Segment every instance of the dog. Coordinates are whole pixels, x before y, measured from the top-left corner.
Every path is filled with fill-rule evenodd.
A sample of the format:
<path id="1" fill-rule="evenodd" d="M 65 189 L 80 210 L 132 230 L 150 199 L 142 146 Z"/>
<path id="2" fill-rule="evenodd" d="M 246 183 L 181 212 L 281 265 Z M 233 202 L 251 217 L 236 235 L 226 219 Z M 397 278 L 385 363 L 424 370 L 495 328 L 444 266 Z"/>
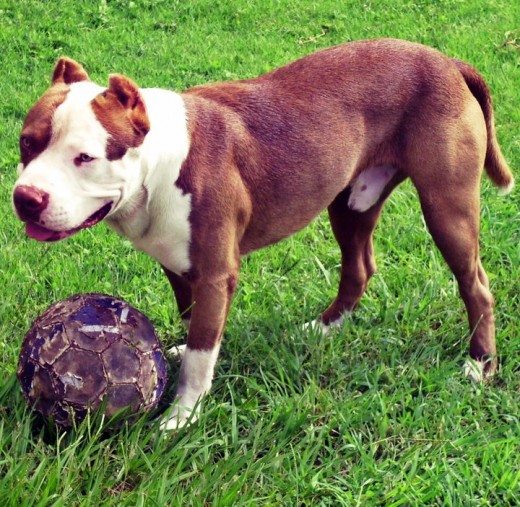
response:
<path id="1" fill-rule="evenodd" d="M 124 75 L 111 74 L 107 88 L 93 83 L 80 63 L 62 57 L 55 66 L 50 87 L 28 112 L 20 137 L 21 162 L 13 193 L 14 210 L 25 225 L 27 236 L 40 241 L 60 241 L 104 219 L 111 228 L 160 262 L 171 285 L 181 315 L 189 327 L 174 404 L 162 426 L 172 430 L 197 417 L 200 399 L 210 390 L 228 311 L 238 283 L 240 258 L 250 252 L 277 242 L 308 225 L 325 207 L 342 256 L 338 296 L 313 324 L 325 334 L 357 306 L 375 269 L 372 235 L 387 196 L 407 177 L 415 185 L 429 231 L 454 275 L 467 310 L 471 334 L 469 350 L 479 378 L 493 374 L 497 367 L 492 293 L 479 256 L 479 194 L 482 169 L 505 194 L 513 188 L 514 179 L 497 142 L 491 96 L 483 77 L 471 66 L 420 44 L 391 39 L 356 41 L 319 51 L 253 79 L 196 86 L 182 93 L 156 89 L 141 89 Z"/>

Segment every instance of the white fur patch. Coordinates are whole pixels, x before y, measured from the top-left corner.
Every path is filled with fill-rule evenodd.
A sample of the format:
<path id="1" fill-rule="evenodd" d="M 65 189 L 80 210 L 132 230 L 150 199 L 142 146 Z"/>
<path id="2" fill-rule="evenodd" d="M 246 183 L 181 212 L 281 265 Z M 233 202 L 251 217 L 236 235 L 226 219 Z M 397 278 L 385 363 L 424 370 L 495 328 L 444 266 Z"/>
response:
<path id="1" fill-rule="evenodd" d="M 329 336 L 333 330 L 337 329 L 341 327 L 343 323 L 345 318 L 351 315 L 351 312 L 346 311 L 339 318 L 326 324 L 320 319 L 316 319 L 303 325 L 303 330 L 306 331 L 319 332 L 325 337 Z"/>
<path id="2" fill-rule="evenodd" d="M 140 250 L 144 251 L 157 260 L 165 267 L 178 274 L 185 272 L 191 267 L 189 252 L 189 245 L 191 237 L 191 226 L 189 220 L 191 209 L 191 195 L 185 194 L 172 184 L 168 194 L 161 196 L 170 204 L 162 206 L 156 201 L 150 201 L 148 210 L 151 216 L 155 216 L 150 223 L 150 227 L 145 235 L 132 240 L 135 247 Z M 158 218 L 163 212 L 168 219 Z"/>
<path id="3" fill-rule="evenodd" d="M 220 345 L 216 345 L 214 349 L 210 350 L 195 350 L 188 347 L 185 348 L 183 360 L 181 366 L 175 404 L 168 418 L 164 420 L 161 426 L 161 430 L 174 430 L 184 426 L 189 422 L 194 422 L 197 418 L 200 411 L 200 403 L 204 395 L 210 390 L 214 374 L 214 370 L 219 351 Z"/>
<path id="4" fill-rule="evenodd" d="M 64 153 L 69 151 L 75 156 L 82 152 L 97 158 L 104 158 L 106 154 L 106 145 L 109 135 L 95 115 L 90 103 L 98 94 L 102 92 L 103 88 L 89 81 L 82 81 L 70 85 L 70 89 L 63 103 L 57 107 L 52 120 L 52 133 L 51 144 L 60 142 L 59 151 Z"/>
<path id="5" fill-rule="evenodd" d="M 465 362 L 463 366 L 463 373 L 465 377 L 471 380 L 476 383 L 481 383 L 485 380 L 484 369 L 484 365 L 481 361 L 477 361 L 473 359 L 469 358 Z"/>
<path id="6" fill-rule="evenodd" d="M 321 334 L 325 337 L 330 334 L 330 327 L 322 322 L 321 319 L 316 319 L 306 323 L 302 327 L 303 331 L 308 332 L 308 331 Z"/>
<path id="7" fill-rule="evenodd" d="M 505 196 L 512 192 L 513 189 L 515 185 L 515 180 L 513 179 L 511 179 L 511 181 L 507 186 L 499 188 L 499 195 Z"/>
<path id="8" fill-rule="evenodd" d="M 109 216 L 107 221 L 109 225 L 121 234 L 129 238 L 137 249 L 144 251 L 157 260 L 170 271 L 180 274 L 190 269 L 189 245 L 191 237 L 191 226 L 189 220 L 191 209 L 191 194 L 185 194 L 175 184 L 179 176 L 181 167 L 188 154 L 189 148 L 189 139 L 185 106 L 181 96 L 173 92 L 157 89 L 141 89 L 150 122 L 150 130 L 146 137 L 134 166 L 130 170 L 139 173 L 134 176 L 135 184 L 128 190 L 116 212 Z M 140 204 L 140 199 L 134 196 L 145 194 L 144 202 Z"/>
<path id="9" fill-rule="evenodd" d="M 384 189 L 398 170 L 388 166 L 380 166 L 367 169 L 361 173 L 353 184 L 351 194 L 349 198 L 349 207 L 356 211 L 362 212 L 366 211 L 374 205 L 379 199 Z"/>

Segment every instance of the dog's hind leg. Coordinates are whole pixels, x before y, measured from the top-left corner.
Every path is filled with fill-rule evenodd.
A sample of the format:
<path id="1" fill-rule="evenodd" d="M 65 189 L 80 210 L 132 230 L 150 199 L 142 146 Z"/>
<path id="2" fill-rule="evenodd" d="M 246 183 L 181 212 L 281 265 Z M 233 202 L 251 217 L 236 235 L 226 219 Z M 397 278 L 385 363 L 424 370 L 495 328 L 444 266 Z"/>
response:
<path id="1" fill-rule="evenodd" d="M 426 223 L 433 238 L 458 282 L 460 294 L 466 306 L 471 334 L 470 345 L 470 356 L 480 363 L 480 368 L 485 375 L 491 375 L 496 369 L 495 324 L 493 310 L 494 300 L 489 288 L 488 278 L 482 266 L 479 254 L 479 176 L 471 177 L 471 173 L 466 172 L 464 188 L 459 185 L 456 192 L 447 192 L 442 188 L 418 189 Z M 468 374 L 475 378 L 474 374 L 467 370 Z"/>
<path id="2" fill-rule="evenodd" d="M 422 171 L 416 171 L 410 176 L 417 189 L 426 223 L 433 238 L 457 280 L 460 294 L 466 306 L 471 336 L 469 349 L 470 355 L 477 363 L 484 376 L 493 374 L 497 366 L 495 336 L 495 324 L 493 310 L 494 300 L 489 288 L 488 278 L 482 266 L 479 253 L 480 201 L 480 180 L 485 157 L 485 128 L 478 105 L 470 103 L 452 130 L 445 129 L 436 133 L 428 132 L 428 139 L 437 141 L 426 143 L 414 153 L 414 162 L 422 167 Z M 474 372 L 467 372 L 475 379 Z"/>
<path id="3" fill-rule="evenodd" d="M 497 366 L 495 336 L 495 324 L 493 310 L 494 300 L 489 288 L 488 278 L 482 266 L 479 253 L 480 201 L 480 182 L 484 163 L 491 163 L 486 158 L 486 127 L 479 104 L 474 99 L 468 99 L 454 121 L 453 111 L 448 120 L 444 119 L 441 129 L 421 129 L 420 125 L 414 129 L 414 142 L 409 144 L 408 160 L 417 168 L 410 176 L 417 189 L 426 223 L 433 238 L 457 280 L 460 294 L 466 306 L 471 336 L 469 350 L 471 358 L 475 360 L 481 372 L 480 379 L 484 376 L 493 374 Z M 475 372 L 466 371 L 471 377 L 476 378 Z"/>
<path id="4" fill-rule="evenodd" d="M 340 281 L 337 297 L 321 316 L 319 322 L 324 332 L 330 326 L 334 327 L 340 325 L 345 314 L 349 313 L 355 308 L 367 287 L 370 278 L 376 270 L 376 265 L 373 248 L 373 233 L 385 201 L 388 196 L 395 187 L 404 180 L 405 176 L 398 171 L 384 189 L 380 189 L 381 193 L 374 205 L 364 212 L 354 211 L 351 207 L 351 191 L 350 187 L 341 192 L 328 208 L 329 217 L 335 237 L 340 247 L 342 258 Z"/>

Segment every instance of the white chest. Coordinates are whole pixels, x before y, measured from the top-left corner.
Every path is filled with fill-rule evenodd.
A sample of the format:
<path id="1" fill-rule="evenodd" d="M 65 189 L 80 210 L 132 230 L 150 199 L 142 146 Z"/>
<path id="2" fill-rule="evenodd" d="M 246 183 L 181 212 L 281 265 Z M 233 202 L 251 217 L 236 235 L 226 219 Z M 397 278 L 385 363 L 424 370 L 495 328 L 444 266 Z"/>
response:
<path id="1" fill-rule="evenodd" d="M 148 216 L 146 221 L 148 225 L 141 235 L 130 239 L 136 248 L 145 252 L 154 258 L 162 265 L 174 273 L 181 274 L 189 270 L 191 266 L 190 253 L 191 228 L 189 218 L 191 210 L 191 195 L 182 193 L 177 187 L 169 188 L 169 195 L 157 196 L 157 201 L 151 201 L 146 211 Z"/>

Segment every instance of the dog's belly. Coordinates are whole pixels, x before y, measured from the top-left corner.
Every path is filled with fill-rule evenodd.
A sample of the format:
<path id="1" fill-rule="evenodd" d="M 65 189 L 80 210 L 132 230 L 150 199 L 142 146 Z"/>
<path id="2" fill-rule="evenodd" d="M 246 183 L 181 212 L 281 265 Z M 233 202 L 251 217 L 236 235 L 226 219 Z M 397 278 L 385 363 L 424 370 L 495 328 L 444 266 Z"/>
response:
<path id="1" fill-rule="evenodd" d="M 249 228 L 244 235 L 240 244 L 240 254 L 245 255 L 251 252 L 278 242 L 306 227 L 312 220 L 316 216 L 313 216 L 305 220 L 300 220 L 296 222 L 285 223 L 285 221 L 278 221 L 270 226 L 260 225 Z"/>
<path id="2" fill-rule="evenodd" d="M 275 243 L 295 233 L 304 228 L 325 209 L 329 206 L 335 198 L 348 184 L 348 179 L 345 173 L 335 178 L 330 178 L 328 186 L 302 186 L 298 189 L 287 189 L 288 194 L 280 192 L 276 199 L 271 198 L 269 206 L 257 202 L 253 209 L 253 215 L 240 242 L 240 251 L 242 255 Z"/>
<path id="3" fill-rule="evenodd" d="M 320 212 L 329 206 L 339 193 L 348 186 L 352 187 L 348 203 L 351 209 L 362 213 L 368 210 L 378 202 L 385 189 L 398 170 L 394 167 L 388 165 L 367 168 L 354 179 L 345 184 L 345 175 L 334 185 L 316 193 L 310 191 L 306 194 L 302 193 L 297 200 L 287 200 L 273 209 L 262 209 L 254 217 L 246 230 L 240 245 L 241 255 L 277 242 L 291 235 L 307 226 Z"/>

